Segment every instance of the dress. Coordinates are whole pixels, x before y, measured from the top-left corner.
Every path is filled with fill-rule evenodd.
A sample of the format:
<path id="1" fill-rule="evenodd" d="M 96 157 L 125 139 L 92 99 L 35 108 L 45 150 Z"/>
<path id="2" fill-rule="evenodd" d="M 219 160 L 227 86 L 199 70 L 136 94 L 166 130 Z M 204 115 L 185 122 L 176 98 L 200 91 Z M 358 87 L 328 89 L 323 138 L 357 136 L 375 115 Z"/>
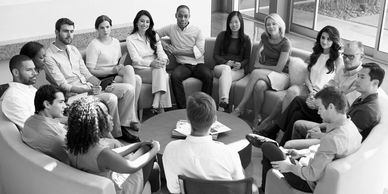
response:
<path id="1" fill-rule="evenodd" d="M 34 114 L 26 120 L 23 130 L 22 128 L 22 139 L 25 143 L 31 147 L 44 153 L 56 159 L 65 163 L 68 163 L 68 155 L 66 150 L 67 148 L 65 142 L 67 132 L 62 124 L 58 120 L 43 116 L 38 114 Z"/>
<path id="2" fill-rule="evenodd" d="M 97 159 L 102 150 L 109 149 L 103 146 L 98 143 L 94 147 L 90 147 L 87 153 L 83 154 L 75 155 L 71 153 L 69 154 L 70 164 L 76 168 L 84 171 L 111 179 L 115 185 L 116 193 L 119 194 L 138 194 L 142 193 L 143 189 L 143 173 L 141 169 L 132 174 L 116 173 L 109 170 L 103 171 L 99 170 Z"/>
<path id="3" fill-rule="evenodd" d="M 273 44 L 269 42 L 269 37 L 265 31 L 261 36 L 261 42 L 263 45 L 263 49 L 261 53 L 261 58 L 259 62 L 261 64 L 267 66 L 276 66 L 278 62 L 280 56 L 282 52 L 291 52 L 291 44 L 288 38 L 287 37 L 283 37 L 283 38 L 279 43 L 275 44 Z M 285 66 L 282 72 L 271 71 L 268 75 L 268 80 L 269 78 L 270 83 L 268 83 L 272 89 L 277 91 L 282 90 L 283 90 L 288 87 L 289 83 L 288 68 L 289 67 Z"/>
<path id="4" fill-rule="evenodd" d="M 249 36 L 244 35 L 244 42 L 245 43 L 241 44 L 239 38 L 231 38 L 230 43 L 228 47 L 225 52 L 223 41 L 224 43 L 225 36 L 225 31 L 222 31 L 217 37 L 214 48 L 214 52 L 213 56 L 215 60 L 217 65 L 215 66 L 214 71 L 215 77 L 219 78 L 219 95 L 220 99 L 224 98 L 229 99 L 229 94 L 232 82 L 233 81 L 241 79 L 244 75 L 248 73 L 250 69 L 249 67 L 249 63 L 251 48 L 251 44 Z M 241 63 L 241 66 L 239 70 L 234 70 L 229 66 L 224 64 L 230 60 Z"/>
<path id="5" fill-rule="evenodd" d="M 190 77 L 194 77 L 202 81 L 202 91 L 210 95 L 211 97 L 213 85 L 213 74 L 211 70 L 208 66 L 204 64 L 205 40 L 204 36 L 199 28 L 189 23 L 183 30 L 176 24 L 169 25 L 164 27 L 157 31 L 160 37 L 164 37 L 166 36 L 170 37 L 171 43 L 174 48 L 178 51 L 192 52 L 194 56 L 174 55 L 177 61 L 178 65 L 174 70 L 171 75 L 171 80 L 173 88 L 173 92 L 177 103 L 177 107 L 181 109 L 186 107 L 186 98 L 183 86 L 183 81 Z"/>
<path id="6" fill-rule="evenodd" d="M 34 114 L 35 110 L 34 103 L 35 94 L 37 90 L 34 86 L 30 85 L 26 85 L 21 83 L 15 82 L 10 82 L 9 87 L 6 91 L 1 98 L 2 98 L 2 110 L 4 115 L 11 121 L 16 124 L 19 130 L 23 128 L 25 122 L 30 116 Z"/>
<path id="7" fill-rule="evenodd" d="M 141 38 L 138 33 L 134 33 L 127 37 L 126 41 L 129 54 L 132 60 L 133 65 L 135 69 L 135 72 L 141 76 L 144 83 L 152 83 L 152 93 L 161 92 L 161 96 L 159 104 L 161 108 L 171 107 L 171 98 L 169 84 L 169 76 L 165 69 L 166 68 L 154 68 L 150 67 L 151 62 L 157 58 L 164 60 L 168 60 L 167 56 L 163 50 L 159 36 L 157 34 L 155 35 L 157 40 L 156 47 L 156 52 L 150 47 L 150 42 Z"/>
<path id="8" fill-rule="evenodd" d="M 178 140 L 170 142 L 166 147 L 163 156 L 163 163 L 168 189 L 171 193 L 180 193 L 178 175 L 184 175 L 189 177 L 210 180 L 233 180 L 245 178 L 244 173 L 238 153 L 227 146 L 220 142 L 213 141 L 211 136 L 203 136 L 199 137 L 191 136 L 187 136 L 185 140 Z"/>

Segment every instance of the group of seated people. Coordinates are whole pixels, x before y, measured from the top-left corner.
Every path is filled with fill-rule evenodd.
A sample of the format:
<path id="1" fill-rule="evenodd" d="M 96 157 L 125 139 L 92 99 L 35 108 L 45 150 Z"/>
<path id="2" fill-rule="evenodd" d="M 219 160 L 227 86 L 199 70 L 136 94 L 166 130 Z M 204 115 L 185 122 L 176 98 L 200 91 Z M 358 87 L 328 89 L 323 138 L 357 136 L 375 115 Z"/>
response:
<path id="1" fill-rule="evenodd" d="M 307 61 L 307 74 L 303 85 L 290 85 L 287 67 L 290 62 L 291 42 L 285 35 L 285 23 L 278 14 L 269 14 L 265 19 L 265 31 L 262 35 L 254 67 L 249 67 L 251 51 L 251 40 L 244 32 L 244 22 L 240 12 L 234 11 L 227 16 L 226 29 L 217 36 L 214 51 L 215 66 L 213 72 L 204 61 L 204 38 L 200 29 L 189 23 L 190 8 L 181 4 L 174 13 L 178 23 L 164 27 L 157 31 L 153 29 L 154 23 L 150 13 L 144 9 L 138 12 L 133 22 L 133 30 L 125 41 L 133 65 L 124 65 L 119 41 L 111 36 L 112 19 L 104 15 L 98 17 L 94 25 L 98 36 L 87 46 L 85 63 L 80 52 L 72 43 L 74 32 L 74 22 L 67 18 L 60 18 L 55 25 L 56 40 L 46 49 L 38 42 L 29 42 L 22 47 L 20 54 L 13 57 L 9 62 L 13 80 L 2 97 L 2 111 L 6 117 L 17 125 L 21 132 L 23 141 L 33 148 L 84 171 L 111 178 L 115 184 L 117 193 L 141 193 L 146 182 L 151 182 L 151 191 L 158 191 L 160 187 L 159 172 L 155 159 L 160 147 L 159 142 L 141 142 L 130 130 L 138 131 L 141 127 L 136 111 L 142 83 L 151 83 L 153 97 L 152 112 L 159 113 L 172 106 L 169 84 L 171 76 L 165 71 L 169 61 L 168 54 L 176 58 L 178 65 L 171 74 L 172 90 L 175 96 L 177 108 L 185 108 L 193 131 L 186 139 L 170 142 L 165 149 L 163 160 L 168 189 L 172 193 L 180 193 L 178 174 L 197 178 L 219 180 L 232 180 L 245 178 L 238 153 L 221 143 L 213 141 L 209 133 L 210 127 L 216 120 L 216 110 L 229 110 L 229 92 L 233 82 L 249 74 L 249 81 L 242 100 L 231 114 L 238 116 L 244 114 L 246 102 L 253 96 L 254 108 L 253 133 L 246 136 L 249 142 L 263 151 L 263 163 L 262 184 L 259 191 L 264 193 L 266 172 L 273 167 L 283 172 L 288 183 L 296 189 L 311 192 L 321 177 L 327 164 L 336 159 L 345 157 L 357 150 L 373 128 L 380 120 L 380 111 L 377 103 L 378 91 L 386 72 L 376 63 L 361 63 L 365 53 L 360 41 L 351 41 L 342 46 L 339 30 L 332 26 L 325 26 L 317 35 L 312 54 Z M 284 90 L 288 88 L 287 93 L 282 103 L 277 104 L 265 120 L 261 114 L 265 90 Z M 202 80 L 202 92 L 196 92 L 186 100 L 182 82 L 190 76 Z M 52 84 L 42 86 L 37 90 L 34 86 L 39 71 L 44 71 L 47 79 Z M 213 75 L 220 80 L 218 106 L 212 97 Z M 275 140 L 280 129 L 285 132 L 279 144 Z M 170 37 L 171 45 L 160 38 L 166 36 Z M 124 146 L 123 141 L 131 144 Z"/>

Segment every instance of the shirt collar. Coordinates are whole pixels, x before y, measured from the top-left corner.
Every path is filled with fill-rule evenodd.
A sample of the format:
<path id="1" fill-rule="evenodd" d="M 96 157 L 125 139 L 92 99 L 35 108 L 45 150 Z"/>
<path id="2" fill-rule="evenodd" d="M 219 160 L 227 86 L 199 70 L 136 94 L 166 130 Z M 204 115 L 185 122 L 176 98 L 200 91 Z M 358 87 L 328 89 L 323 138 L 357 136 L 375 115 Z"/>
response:
<path id="1" fill-rule="evenodd" d="M 140 40 L 141 41 L 145 42 L 147 41 L 143 39 L 137 31 L 134 35 L 134 39 Z"/>
<path id="2" fill-rule="evenodd" d="M 190 135 L 186 137 L 186 141 L 197 143 L 200 142 L 198 143 L 204 142 L 208 142 L 212 141 L 212 136 L 208 135 L 204 136 L 192 136 Z"/>
<path id="3" fill-rule="evenodd" d="M 32 85 L 27 85 L 22 83 L 16 82 L 10 82 L 9 84 L 13 86 L 24 88 L 29 88 L 27 89 L 36 88 Z"/>
<path id="4" fill-rule="evenodd" d="M 348 122 L 351 122 L 350 118 L 347 118 L 347 119 L 339 121 L 340 122 L 328 123 L 328 125 L 326 127 L 326 133 L 328 133 L 337 128 L 338 128 Z"/>
<path id="5" fill-rule="evenodd" d="M 55 42 L 52 42 L 50 46 L 51 50 L 54 52 L 63 52 L 66 51 L 59 48 L 55 45 Z M 66 49 L 70 48 L 68 46 L 68 45 L 66 45 Z"/>
<path id="6" fill-rule="evenodd" d="M 348 71 L 344 68 L 344 72 L 345 76 L 352 76 L 356 74 L 362 69 L 362 65 L 360 64 L 357 68 L 352 70 Z"/>
<path id="7" fill-rule="evenodd" d="M 363 99 L 360 97 L 356 99 L 353 103 L 354 104 L 362 104 L 367 103 L 371 101 L 376 100 L 378 96 L 378 93 L 374 93 L 369 95 Z"/>

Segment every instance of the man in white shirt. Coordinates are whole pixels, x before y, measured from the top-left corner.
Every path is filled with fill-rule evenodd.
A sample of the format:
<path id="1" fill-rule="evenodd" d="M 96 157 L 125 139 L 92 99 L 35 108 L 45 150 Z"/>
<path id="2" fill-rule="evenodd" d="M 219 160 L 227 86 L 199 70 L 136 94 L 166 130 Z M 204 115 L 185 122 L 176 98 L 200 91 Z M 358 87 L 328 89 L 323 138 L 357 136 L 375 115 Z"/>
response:
<path id="1" fill-rule="evenodd" d="M 213 141 L 211 136 L 209 134 L 211 125 L 216 121 L 216 106 L 214 100 L 208 95 L 202 92 L 197 92 L 188 97 L 187 108 L 187 117 L 192 127 L 191 135 L 187 136 L 185 140 L 178 140 L 170 142 L 166 147 L 163 156 L 163 163 L 168 189 L 171 193 L 180 193 L 178 175 L 184 175 L 193 178 L 212 180 L 235 180 L 245 178 L 242 165 L 238 153 L 222 143 L 221 142 Z"/>
<path id="2" fill-rule="evenodd" d="M 35 70 L 35 66 L 33 62 L 29 57 L 22 55 L 17 55 L 12 57 L 9 63 L 9 67 L 14 81 L 9 83 L 9 87 L 3 95 L 1 104 L 3 113 L 8 119 L 17 125 L 18 129 L 22 129 L 27 118 L 34 114 L 34 100 L 35 94 L 37 90 L 33 85 L 36 81 L 37 73 Z"/>
<path id="3" fill-rule="evenodd" d="M 186 102 L 185 94 L 182 81 L 190 77 L 194 77 L 200 79 L 202 82 L 202 91 L 210 95 L 212 94 L 213 80 L 212 72 L 209 67 L 204 64 L 205 40 L 199 28 L 194 26 L 189 23 L 190 13 L 189 7 L 185 5 L 181 5 L 177 8 L 175 16 L 177 20 L 177 24 L 174 24 L 164 27 L 157 32 L 161 38 L 167 36 L 171 39 L 171 45 L 163 41 L 163 46 L 167 53 L 174 55 L 178 64 L 171 75 L 171 79 L 174 93 L 178 108 L 185 108 Z"/>
<path id="4" fill-rule="evenodd" d="M 135 92 L 133 87 L 129 84 L 127 85 L 123 83 L 108 86 L 103 92 L 97 91 L 100 86 L 101 81 L 90 73 L 85 64 L 80 53 L 76 47 L 71 45 L 74 34 L 74 22 L 67 18 L 62 18 L 57 21 L 55 26 L 56 38 L 54 43 L 50 44 L 47 50 L 45 61 L 45 66 L 46 78 L 53 84 L 58 86 L 69 94 L 94 93 L 94 95 L 102 100 L 107 104 L 115 125 L 112 134 L 115 137 L 122 137 L 124 141 L 131 142 L 140 141 L 137 137 L 133 135 L 129 132 L 129 127 L 135 130 L 139 130 L 139 122 L 136 114 L 135 105 Z"/>

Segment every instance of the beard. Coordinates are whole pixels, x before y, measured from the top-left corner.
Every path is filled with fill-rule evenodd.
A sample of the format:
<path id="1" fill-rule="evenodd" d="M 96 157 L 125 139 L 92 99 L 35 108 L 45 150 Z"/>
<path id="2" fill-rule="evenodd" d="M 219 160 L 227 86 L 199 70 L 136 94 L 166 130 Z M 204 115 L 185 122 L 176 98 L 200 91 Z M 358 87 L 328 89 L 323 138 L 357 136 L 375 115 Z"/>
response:
<path id="1" fill-rule="evenodd" d="M 71 44 L 73 39 L 71 37 L 65 38 L 61 36 L 58 37 L 58 38 L 60 42 L 61 42 L 66 45 L 67 45 Z"/>

